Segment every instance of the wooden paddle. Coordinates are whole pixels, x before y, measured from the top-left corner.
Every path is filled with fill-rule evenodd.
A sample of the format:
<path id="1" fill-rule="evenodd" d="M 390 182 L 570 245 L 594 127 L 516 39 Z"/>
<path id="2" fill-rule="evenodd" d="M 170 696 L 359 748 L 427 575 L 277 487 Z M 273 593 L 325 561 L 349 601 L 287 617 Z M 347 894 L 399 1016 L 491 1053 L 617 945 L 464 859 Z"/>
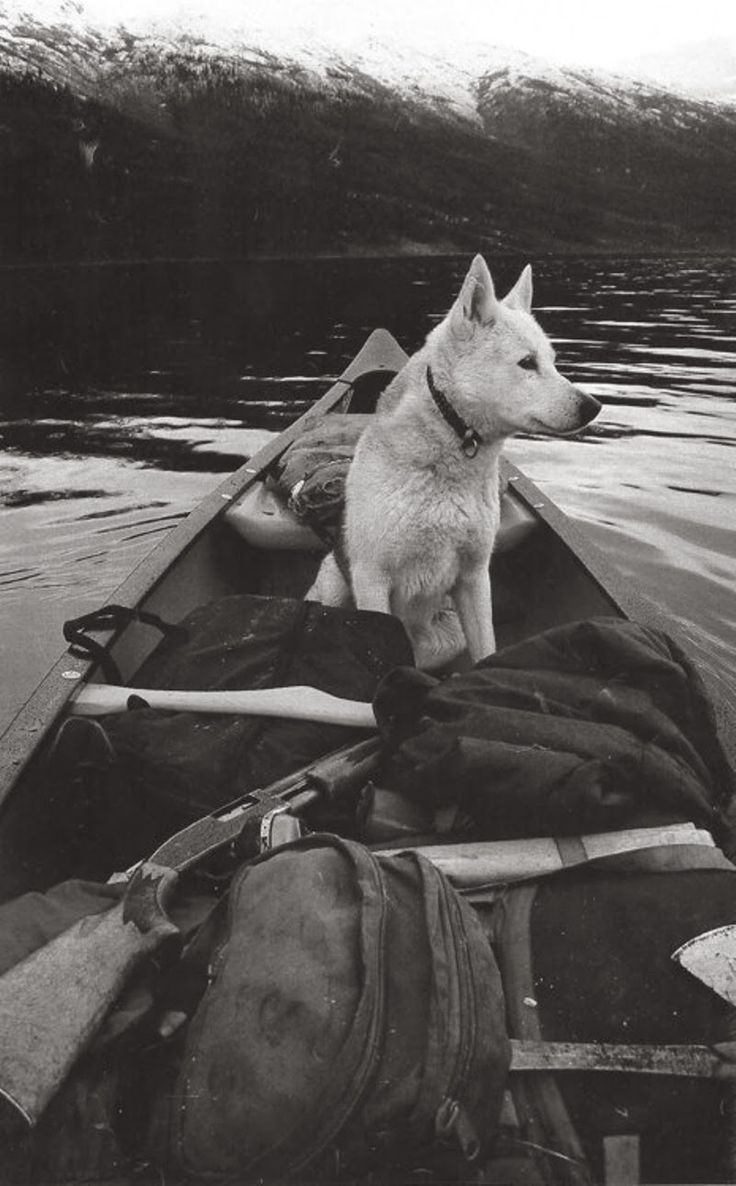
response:
<path id="1" fill-rule="evenodd" d="M 95 716 L 125 711 L 130 707 L 142 706 L 173 711 L 225 714 L 245 714 L 307 720 L 356 727 L 376 729 L 376 720 L 371 703 L 343 699 L 309 686 L 296 686 L 234 691 L 186 691 L 132 688 L 92 683 L 82 687 L 72 701 L 70 707 L 73 714 Z"/>

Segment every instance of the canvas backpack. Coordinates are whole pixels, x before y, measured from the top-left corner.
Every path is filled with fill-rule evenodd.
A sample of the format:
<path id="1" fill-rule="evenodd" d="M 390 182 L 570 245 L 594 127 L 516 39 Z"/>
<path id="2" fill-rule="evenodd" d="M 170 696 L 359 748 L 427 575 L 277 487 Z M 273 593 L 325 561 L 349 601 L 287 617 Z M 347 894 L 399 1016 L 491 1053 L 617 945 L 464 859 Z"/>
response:
<path id="1" fill-rule="evenodd" d="M 224 908 L 209 970 L 210 982 L 192 1020 L 171 1091 L 162 1093 L 168 1113 L 154 1126 L 165 1135 L 170 1170 L 194 1179 L 233 1183 L 294 1178 L 325 1181 L 374 1173 L 408 1173 L 428 1163 L 467 1182 L 472 1162 L 480 1164 L 494 1136 L 510 1058 L 501 981 L 492 950 L 475 915 L 438 870 L 415 852 L 375 855 L 361 845 L 329 835 L 315 835 L 279 849 L 238 871 Z"/>

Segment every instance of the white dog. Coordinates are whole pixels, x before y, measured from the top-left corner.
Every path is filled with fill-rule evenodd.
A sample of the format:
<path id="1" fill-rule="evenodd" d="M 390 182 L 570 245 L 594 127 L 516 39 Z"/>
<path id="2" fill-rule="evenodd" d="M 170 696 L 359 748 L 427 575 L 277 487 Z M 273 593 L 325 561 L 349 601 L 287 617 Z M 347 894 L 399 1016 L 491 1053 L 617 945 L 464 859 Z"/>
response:
<path id="1" fill-rule="evenodd" d="M 519 431 L 567 434 L 592 420 L 601 408 L 597 400 L 579 391 L 556 370 L 554 349 L 531 313 L 532 281 L 529 265 L 504 300 L 498 300 L 485 259 L 476 256 L 448 316 L 429 333 L 425 345 L 412 356 L 381 397 L 376 414 L 360 438 L 347 478 L 343 555 L 329 554 L 307 596 L 332 606 L 349 602 L 351 589 L 357 608 L 395 614 L 403 621 L 412 643 L 417 666 L 431 670 L 448 662 L 466 647 L 473 664 L 495 650 L 489 566 L 499 519 L 499 458 L 505 438 Z"/>

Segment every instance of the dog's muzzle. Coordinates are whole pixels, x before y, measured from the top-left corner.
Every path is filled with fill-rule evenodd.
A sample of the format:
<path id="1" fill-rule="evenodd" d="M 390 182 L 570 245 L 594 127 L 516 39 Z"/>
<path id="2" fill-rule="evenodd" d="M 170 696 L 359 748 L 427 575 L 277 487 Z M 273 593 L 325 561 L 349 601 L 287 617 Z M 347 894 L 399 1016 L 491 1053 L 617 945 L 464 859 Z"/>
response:
<path id="1" fill-rule="evenodd" d="M 574 389 L 578 400 L 579 422 L 580 428 L 590 422 L 597 416 L 601 409 L 602 405 L 596 398 L 586 393 L 575 387 Z"/>

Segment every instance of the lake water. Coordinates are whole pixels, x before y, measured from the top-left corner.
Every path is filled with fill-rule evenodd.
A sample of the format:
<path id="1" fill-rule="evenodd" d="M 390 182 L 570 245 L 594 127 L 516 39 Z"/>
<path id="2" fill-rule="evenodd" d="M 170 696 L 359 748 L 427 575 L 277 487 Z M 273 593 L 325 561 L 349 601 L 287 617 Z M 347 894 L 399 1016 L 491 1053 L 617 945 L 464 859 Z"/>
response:
<path id="1" fill-rule="evenodd" d="M 3 657 L 0 729 L 28 696 L 62 648 L 63 619 L 103 605 L 132 568 L 213 485 L 327 388 L 373 327 L 384 324 L 411 351 L 448 307 L 469 263 L 467 258 L 388 259 L 114 265 L 0 270 L 0 629 Z M 547 258 L 534 262 L 536 314 L 556 344 L 561 371 L 604 403 L 602 414 L 581 440 L 516 439 L 508 445 L 511 458 L 588 531 L 627 575 L 679 620 L 699 654 L 729 679 L 736 657 L 736 265 L 731 259 Z M 491 260 L 500 291 L 511 285 L 526 259 Z"/>

